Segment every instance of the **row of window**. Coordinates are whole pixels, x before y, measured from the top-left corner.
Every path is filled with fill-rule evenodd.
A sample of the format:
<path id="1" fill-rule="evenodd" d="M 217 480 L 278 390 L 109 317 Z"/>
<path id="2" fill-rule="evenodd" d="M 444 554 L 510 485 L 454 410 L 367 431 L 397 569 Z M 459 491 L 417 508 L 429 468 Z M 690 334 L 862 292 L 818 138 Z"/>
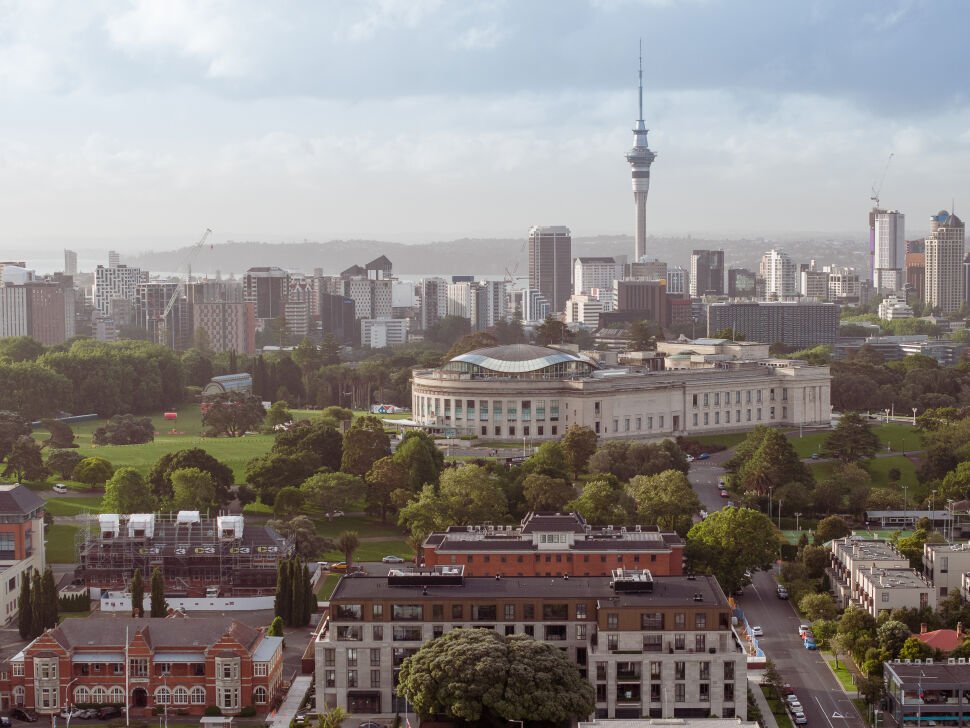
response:
<path id="1" fill-rule="evenodd" d="M 347 670 L 347 688 L 356 688 L 363 687 L 359 682 L 358 670 L 354 669 Z M 336 688 L 336 670 L 326 670 L 324 673 L 324 682 L 326 688 Z M 370 688 L 381 688 L 381 669 L 370 670 Z"/>
<path id="2" fill-rule="evenodd" d="M 541 612 L 541 618 L 546 621 L 564 621 L 569 619 L 569 605 L 565 603 L 546 603 L 541 606 L 541 610 L 537 610 L 535 604 L 528 603 L 520 605 L 509 603 L 503 605 L 504 620 L 515 621 L 520 611 L 517 607 L 521 606 L 521 615 L 523 620 L 535 620 L 537 613 Z M 419 604 L 391 604 L 391 621 L 424 621 L 425 605 Z M 499 607 L 495 604 L 472 604 L 469 611 L 471 619 L 478 621 L 498 621 Z M 340 603 L 334 606 L 334 620 L 363 620 L 363 606 L 359 604 Z M 431 604 L 431 620 L 445 620 L 445 604 Z M 575 620 L 588 619 L 588 605 L 584 603 L 576 603 L 573 611 Z M 373 621 L 380 621 L 384 615 L 384 604 L 375 602 L 371 607 L 371 617 Z M 464 620 L 464 604 L 453 604 L 450 611 L 452 620 Z M 615 619 L 617 614 L 613 613 L 608 616 Z"/>
<path id="3" fill-rule="evenodd" d="M 574 555 L 570 553 L 556 553 L 543 555 L 535 553 L 531 560 L 536 563 L 542 562 L 549 563 L 562 563 L 565 559 L 566 563 L 574 563 Z M 603 554 L 599 555 L 599 563 L 610 563 L 622 564 L 629 555 L 620 553 L 607 555 Z M 463 558 L 456 555 L 451 555 L 450 563 L 455 564 L 460 563 L 469 564 L 476 563 L 475 554 L 466 554 Z M 575 563 L 590 563 L 592 557 L 588 554 L 582 555 L 582 560 L 577 553 Z M 481 563 L 492 563 L 492 555 L 485 554 L 481 556 Z M 510 558 L 505 555 L 498 556 L 497 562 L 502 564 L 509 563 Z M 636 553 L 631 556 L 634 563 L 640 563 L 642 554 Z M 514 558 L 514 563 L 525 563 L 525 556 L 519 555 Z M 657 554 L 650 554 L 649 562 L 656 562 Z M 540 543 L 553 543 L 553 541 L 544 541 L 540 539 Z"/>
<path id="4" fill-rule="evenodd" d="M 713 424 L 717 425 L 721 424 L 721 412 L 717 411 L 713 413 Z M 704 411 L 703 416 L 703 425 L 708 426 L 711 422 L 710 413 Z M 759 407 L 755 409 L 756 415 L 756 421 L 763 421 L 763 409 Z M 724 413 L 724 424 L 731 424 L 731 410 L 726 410 Z M 736 410 L 734 423 L 742 423 L 742 410 Z M 699 426 L 699 413 L 693 413 L 692 418 L 692 423 L 694 427 Z M 776 419 L 776 408 L 773 406 L 769 408 L 769 419 L 772 420 Z M 745 422 L 752 422 L 752 409 L 747 409 Z M 782 420 L 788 419 L 787 405 L 782 408 Z"/>
<path id="5" fill-rule="evenodd" d="M 395 642 L 419 642 L 425 639 L 423 626 L 394 625 L 391 630 L 391 639 Z M 336 629 L 336 641 L 363 641 L 364 629 L 359 625 L 339 625 Z M 568 639 L 569 625 L 543 625 L 542 638 L 546 641 L 563 641 Z M 662 634 L 648 634 L 643 637 L 643 652 L 663 652 Z M 680 651 L 687 649 L 687 635 L 683 633 L 675 633 L 669 648 Z M 695 634 L 693 648 L 697 652 L 705 652 L 707 647 L 707 634 Z M 613 651 L 619 650 L 619 633 L 607 633 L 605 637 L 607 649 Z M 576 641 L 586 641 L 588 633 L 588 624 L 573 624 Z M 371 627 L 372 641 L 384 642 L 384 625 L 375 625 Z M 522 629 L 524 634 L 531 637 L 536 637 L 535 624 L 525 624 Z M 432 638 L 440 637 L 444 631 L 444 625 L 432 625 Z M 380 664 L 380 648 L 374 648 L 371 653 L 372 664 Z M 506 637 L 515 634 L 515 624 L 506 624 L 503 628 Z M 483 624 L 472 627 L 486 629 L 494 629 L 495 625 Z"/>
<path id="6" fill-rule="evenodd" d="M 715 393 L 692 394 L 692 404 L 694 408 L 700 407 L 699 403 L 703 401 L 703 407 L 710 407 L 712 402 L 715 407 L 720 406 L 722 399 L 720 391 Z M 763 390 L 744 390 L 744 400 L 747 405 L 753 402 L 759 404 L 763 402 Z M 723 391 L 723 401 L 725 406 L 731 406 L 732 396 L 731 391 Z M 742 391 L 737 389 L 734 393 L 734 404 L 738 405 L 742 403 Z M 772 402 L 776 400 L 776 389 L 771 387 L 768 391 L 768 399 Z M 781 401 L 788 401 L 788 389 L 783 387 Z"/>
<path id="7" fill-rule="evenodd" d="M 617 684 L 615 691 L 615 699 L 617 703 L 639 703 L 642 701 L 641 684 Z M 663 702 L 670 699 L 669 695 L 662 697 L 662 685 L 658 683 L 651 683 L 649 687 L 649 702 Z M 674 684 L 673 703 L 686 703 L 686 683 L 679 682 Z M 702 682 L 698 684 L 698 702 L 705 703 L 710 702 L 710 683 Z M 596 684 L 596 703 L 606 703 L 608 698 L 608 686 L 604 684 Z M 723 702 L 734 702 L 735 698 L 734 683 L 728 683 L 723 686 Z"/>
<path id="8" fill-rule="evenodd" d="M 627 680 L 639 680 L 641 676 L 641 669 L 642 663 L 638 661 L 616 663 L 618 681 Z M 701 680 L 710 680 L 712 672 L 711 667 L 712 663 L 708 661 L 704 661 L 697 663 L 690 663 L 697 666 L 697 678 Z M 674 680 L 685 680 L 687 675 L 688 663 L 683 661 L 674 661 Z M 651 680 L 660 680 L 664 663 L 660 661 L 650 661 L 649 666 L 649 672 Z M 735 663 L 731 661 L 722 662 L 723 668 L 723 680 L 732 682 L 735 678 Z M 608 662 L 596 662 L 595 667 L 596 680 L 602 682 L 607 680 Z"/>
<path id="9" fill-rule="evenodd" d="M 477 400 L 478 421 L 500 422 L 504 420 L 510 422 L 519 420 L 528 421 L 532 419 L 545 421 L 547 413 L 544 400 L 536 400 L 534 409 L 532 400 Z M 455 420 L 475 420 L 476 400 L 470 399 L 466 400 L 425 396 L 417 396 L 417 415 L 435 417 L 441 414 L 446 420 L 450 420 L 453 414 Z M 559 419 L 559 400 L 549 400 L 548 420 L 556 423 Z M 491 401 L 491 420 L 489 416 L 489 405 Z M 454 403 L 454 410 L 452 413 L 452 403 Z"/>

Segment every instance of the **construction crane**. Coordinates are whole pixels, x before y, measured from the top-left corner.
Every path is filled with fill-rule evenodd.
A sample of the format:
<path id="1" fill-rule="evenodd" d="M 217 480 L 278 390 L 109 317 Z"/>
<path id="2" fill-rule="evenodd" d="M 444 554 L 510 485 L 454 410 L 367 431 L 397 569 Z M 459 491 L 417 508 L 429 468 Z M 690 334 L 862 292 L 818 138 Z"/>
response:
<path id="1" fill-rule="evenodd" d="M 880 209 L 880 195 L 888 170 L 890 164 L 894 156 L 894 153 L 890 153 L 881 176 L 877 184 L 874 184 L 872 188 L 872 195 L 869 199 L 875 203 L 875 209 Z"/>
<path id="2" fill-rule="evenodd" d="M 167 344 L 167 329 L 168 317 L 179 298 L 185 290 L 188 278 L 191 274 L 191 262 L 202 248 L 213 230 L 206 228 L 201 238 L 189 250 L 184 261 L 186 272 L 185 276 L 179 279 L 172 295 L 168 301 L 162 313 L 158 319 L 159 343 Z M 171 344 L 173 349 L 176 349 L 174 338 Z"/>

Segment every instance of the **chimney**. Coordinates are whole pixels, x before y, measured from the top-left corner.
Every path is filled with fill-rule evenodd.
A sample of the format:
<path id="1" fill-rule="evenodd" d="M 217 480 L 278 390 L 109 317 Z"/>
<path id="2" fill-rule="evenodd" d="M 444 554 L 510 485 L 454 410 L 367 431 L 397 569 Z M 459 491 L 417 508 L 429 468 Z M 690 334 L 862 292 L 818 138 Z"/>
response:
<path id="1" fill-rule="evenodd" d="M 958 638 L 962 639 L 964 635 L 964 626 L 962 622 L 958 622 L 956 626 L 956 630 Z"/>
<path id="2" fill-rule="evenodd" d="M 926 623 L 921 623 L 920 626 L 920 634 L 925 634 L 928 632 L 928 628 Z"/>

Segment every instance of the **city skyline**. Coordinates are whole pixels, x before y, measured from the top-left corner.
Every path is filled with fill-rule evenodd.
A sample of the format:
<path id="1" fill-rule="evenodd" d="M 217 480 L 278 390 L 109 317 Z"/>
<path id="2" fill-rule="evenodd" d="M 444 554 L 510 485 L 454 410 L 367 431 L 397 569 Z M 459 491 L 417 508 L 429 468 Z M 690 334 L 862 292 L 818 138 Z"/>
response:
<path id="1" fill-rule="evenodd" d="M 399 2 L 292 4 L 282 10 L 241 2 L 230 12 L 217 3 L 145 2 L 50 9 L 24 2 L 5 9 L 10 32 L 0 46 L 10 71 L 0 77 L 0 94 L 9 113 L 0 131 L 0 187 L 9 205 L 4 243 L 12 249 L 117 248 L 124 253 L 186 245 L 201 227 L 212 226 L 216 243 L 229 239 L 281 240 L 367 238 L 413 243 L 462 237 L 518 237 L 530 226 L 565 222 L 577 235 L 632 234 L 627 166 L 622 160 L 636 108 L 634 65 L 640 36 L 644 41 L 644 116 L 664 157 L 651 193 L 649 234 L 840 234 L 864 237 L 869 193 L 891 151 L 895 157 L 882 191 L 883 205 L 922 220 L 955 196 L 959 213 L 960 159 L 970 159 L 970 103 L 959 82 L 967 51 L 953 38 L 970 10 L 958 3 L 817 3 L 781 8 L 765 1 L 746 4 L 603 0 L 549 4 Z M 952 51 L 912 63 L 903 52 L 929 36 Z M 370 214 L 374 199 L 381 199 L 382 216 Z"/>

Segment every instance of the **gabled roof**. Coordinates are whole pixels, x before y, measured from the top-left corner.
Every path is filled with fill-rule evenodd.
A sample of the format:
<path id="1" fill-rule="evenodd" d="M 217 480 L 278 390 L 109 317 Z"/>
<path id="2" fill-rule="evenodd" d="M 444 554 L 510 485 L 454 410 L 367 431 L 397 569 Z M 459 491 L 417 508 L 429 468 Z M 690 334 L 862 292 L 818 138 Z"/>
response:
<path id="1" fill-rule="evenodd" d="M 388 270 L 392 269 L 392 262 L 384 255 L 382 255 L 366 264 L 366 270 Z"/>
<path id="2" fill-rule="evenodd" d="M 21 484 L 0 484 L 0 514 L 13 514 L 26 515 L 44 506 L 44 500 Z"/>
<path id="3" fill-rule="evenodd" d="M 261 633 L 256 629 L 236 621 L 230 617 L 189 617 L 182 619 L 155 619 L 120 617 L 92 617 L 85 619 L 67 619 L 51 631 L 50 635 L 67 650 L 78 649 L 96 649 L 101 651 L 125 644 L 126 630 L 130 641 L 140 629 L 144 640 L 155 649 L 168 648 L 190 648 L 205 649 L 227 633 L 247 650 L 252 648 Z"/>
<path id="4" fill-rule="evenodd" d="M 964 635 L 952 629 L 939 629 L 913 635 L 918 639 L 925 644 L 933 648 L 947 653 L 952 651 L 964 643 Z"/>

